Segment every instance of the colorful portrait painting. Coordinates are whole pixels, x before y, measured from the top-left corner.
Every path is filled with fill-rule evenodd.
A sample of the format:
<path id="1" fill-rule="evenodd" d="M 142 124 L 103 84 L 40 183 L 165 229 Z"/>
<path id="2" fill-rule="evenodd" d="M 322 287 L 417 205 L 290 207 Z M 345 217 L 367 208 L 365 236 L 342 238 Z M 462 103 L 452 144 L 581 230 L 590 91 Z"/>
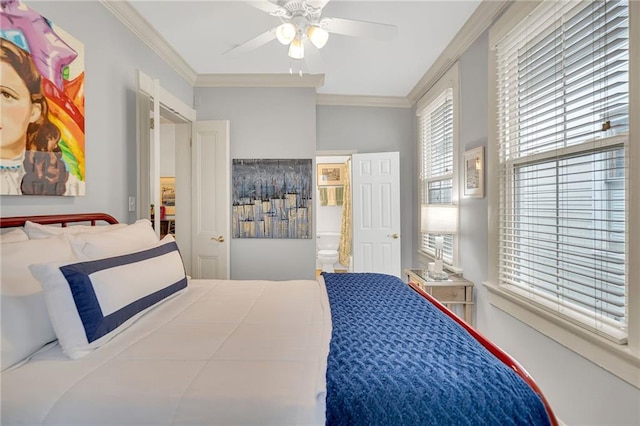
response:
<path id="1" fill-rule="evenodd" d="M 85 194 L 84 48 L 83 44 L 47 19 L 17 0 L 0 0 L 0 195 L 41 195 L 80 196 Z"/>

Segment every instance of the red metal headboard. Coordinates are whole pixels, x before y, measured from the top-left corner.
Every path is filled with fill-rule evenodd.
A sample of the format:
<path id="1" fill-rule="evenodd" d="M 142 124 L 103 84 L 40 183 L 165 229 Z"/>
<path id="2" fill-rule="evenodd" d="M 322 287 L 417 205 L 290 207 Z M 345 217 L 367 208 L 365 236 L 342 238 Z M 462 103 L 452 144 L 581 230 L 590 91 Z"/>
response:
<path id="1" fill-rule="evenodd" d="M 29 221 L 45 225 L 55 224 L 59 224 L 63 227 L 67 226 L 68 223 L 85 222 L 90 222 L 92 226 L 95 226 L 97 221 L 104 221 L 110 224 L 117 224 L 118 222 L 115 218 L 110 215 L 102 213 L 80 213 L 78 214 L 44 215 L 38 216 L 25 216 L 0 218 L 0 228 L 15 227 L 19 227 L 24 226 L 25 222 Z"/>

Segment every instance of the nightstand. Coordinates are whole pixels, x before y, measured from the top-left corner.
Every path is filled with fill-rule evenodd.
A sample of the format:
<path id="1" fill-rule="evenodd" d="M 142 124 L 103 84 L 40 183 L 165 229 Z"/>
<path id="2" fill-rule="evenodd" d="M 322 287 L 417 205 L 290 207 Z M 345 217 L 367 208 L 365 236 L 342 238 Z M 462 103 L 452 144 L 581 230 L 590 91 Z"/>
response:
<path id="1" fill-rule="evenodd" d="M 455 312 L 455 306 L 462 306 L 464 311 L 463 320 L 473 326 L 473 291 L 474 283 L 463 278 L 450 274 L 447 280 L 436 280 L 430 277 L 426 269 L 405 269 L 404 272 L 408 277 L 408 281 L 418 285 L 424 291 L 431 295 L 450 309 Z"/>

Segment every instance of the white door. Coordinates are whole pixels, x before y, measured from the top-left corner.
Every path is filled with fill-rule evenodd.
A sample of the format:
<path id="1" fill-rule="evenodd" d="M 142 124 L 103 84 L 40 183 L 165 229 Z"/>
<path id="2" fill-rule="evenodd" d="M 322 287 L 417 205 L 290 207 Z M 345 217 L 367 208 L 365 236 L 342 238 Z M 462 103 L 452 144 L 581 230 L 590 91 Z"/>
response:
<path id="1" fill-rule="evenodd" d="M 230 237 L 230 198 L 229 121 L 204 121 L 194 123 L 193 129 L 192 146 L 192 260 L 191 274 L 193 278 L 229 279 L 230 269 L 229 247 Z"/>
<path id="2" fill-rule="evenodd" d="M 399 173 L 399 152 L 394 152 L 358 154 L 352 156 L 353 237 L 353 272 L 371 272 L 384 273 L 401 277 L 400 198 Z"/>

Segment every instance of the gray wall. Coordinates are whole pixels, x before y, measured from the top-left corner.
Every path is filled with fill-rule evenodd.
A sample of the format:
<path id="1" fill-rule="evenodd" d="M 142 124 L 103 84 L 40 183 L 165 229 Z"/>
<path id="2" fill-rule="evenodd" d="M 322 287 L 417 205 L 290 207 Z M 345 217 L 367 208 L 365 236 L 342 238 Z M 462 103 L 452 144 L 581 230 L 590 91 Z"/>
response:
<path id="1" fill-rule="evenodd" d="M 487 39 L 486 34 L 467 50 L 459 62 L 460 78 L 460 121 L 458 159 L 460 165 L 464 165 L 464 155 L 465 151 L 484 145 L 486 155 L 488 129 L 487 116 L 488 88 L 487 89 L 488 69 Z M 459 167 L 459 182 L 460 228 L 459 245 L 461 266 L 465 277 L 477 284 L 487 280 L 487 197 L 481 198 L 463 197 L 464 167 Z M 488 188 L 485 187 L 485 195 Z"/>
<path id="2" fill-rule="evenodd" d="M 475 296 L 478 329 L 519 361 L 538 383 L 559 418 L 568 425 L 640 425 L 640 390 L 632 386 L 491 305 L 486 291 L 481 284 L 488 276 L 487 246 L 487 198 L 479 199 L 460 199 L 460 257 L 465 277 L 476 283 Z M 488 84 L 488 38 L 485 33 L 464 54 L 460 60 L 461 97 L 460 162 L 465 150 L 487 144 Z"/>
<path id="3" fill-rule="evenodd" d="M 99 211 L 110 213 L 121 221 L 130 221 L 134 217 L 127 212 L 127 196 L 136 192 L 135 126 L 136 68 L 161 80 L 161 84 L 188 105 L 192 104 L 194 89 L 174 72 L 98 2 L 29 2 L 29 5 L 85 43 L 87 193 L 85 197 L 0 196 L 2 216 Z M 199 98 L 198 119 L 229 119 L 231 123 L 231 158 L 314 158 L 316 150 L 356 150 L 360 152 L 399 151 L 401 164 L 402 240 L 403 268 L 415 265 L 416 259 L 413 241 L 417 235 L 418 196 L 416 186 L 415 109 L 315 106 L 315 92 L 311 89 L 211 89 L 197 88 Z M 481 331 L 518 359 L 538 381 L 560 418 L 568 424 L 640 424 L 640 391 L 490 305 L 480 283 L 487 278 L 487 207 L 485 199 L 461 199 L 460 248 L 464 275 L 476 283 L 477 325 Z M 232 278 L 286 279 L 311 277 L 315 266 L 315 244 L 313 240 L 231 240 Z M 461 57 L 461 159 L 465 149 L 487 144 L 487 38 L 485 34 Z"/>
<path id="4" fill-rule="evenodd" d="M 361 153 L 399 151 L 401 167 L 401 204 L 409 208 L 402 208 L 402 251 L 403 267 L 410 267 L 411 261 L 413 218 L 411 206 L 413 183 L 412 160 L 415 140 L 412 110 L 407 108 L 381 108 L 316 106 L 315 90 L 294 88 L 282 89 L 246 88 L 195 88 L 197 120 L 230 120 L 231 159 L 254 158 L 315 158 L 316 151 L 335 151 L 354 150 Z M 277 279 L 313 278 L 315 269 L 315 240 L 303 240 L 231 239 L 231 279 Z"/>
<path id="5" fill-rule="evenodd" d="M 0 196 L 1 214 L 7 216 L 80 212 L 107 212 L 123 222 L 130 222 L 136 217 L 128 212 L 128 195 L 136 195 L 136 69 L 161 80 L 161 84 L 188 105 L 193 103 L 193 88 L 177 74 L 104 7 L 98 2 L 36 2 L 28 1 L 29 6 L 85 44 L 85 91 L 86 197 L 8 196 Z"/>
<path id="6" fill-rule="evenodd" d="M 417 151 L 415 140 L 414 110 L 409 108 L 350 107 L 343 106 L 317 106 L 317 151 L 328 151 L 354 150 L 360 153 L 369 153 L 398 151 L 400 159 L 401 217 L 401 242 L 402 268 L 410 268 L 412 264 L 414 217 L 413 199 L 414 177 L 413 159 Z"/>
<path id="7" fill-rule="evenodd" d="M 314 89 L 285 88 L 281 89 L 267 88 L 195 88 L 197 120 L 230 120 L 230 159 L 295 158 L 314 159 L 316 147 L 316 110 Z M 268 279 L 277 280 L 315 278 L 315 239 L 245 239 L 233 238 L 231 242 L 231 279 Z"/>

